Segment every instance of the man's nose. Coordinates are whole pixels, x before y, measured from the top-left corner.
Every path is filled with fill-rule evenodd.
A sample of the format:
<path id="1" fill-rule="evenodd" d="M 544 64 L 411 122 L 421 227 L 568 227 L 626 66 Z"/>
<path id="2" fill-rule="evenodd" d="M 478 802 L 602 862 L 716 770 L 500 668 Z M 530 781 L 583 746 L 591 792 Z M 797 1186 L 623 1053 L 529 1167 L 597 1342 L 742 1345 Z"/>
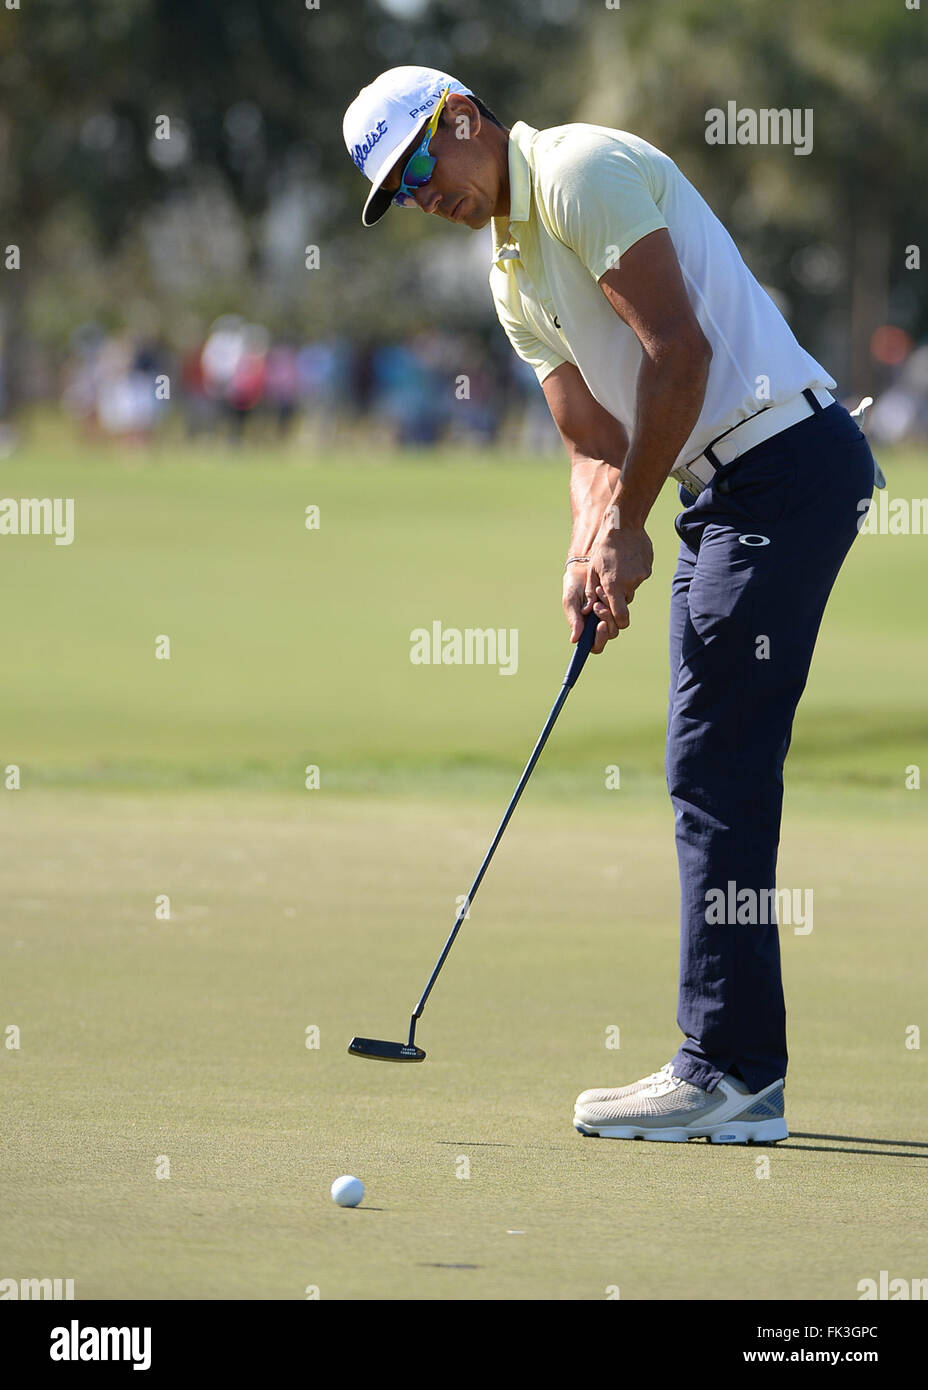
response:
<path id="1" fill-rule="evenodd" d="M 433 212 L 440 201 L 441 195 L 431 184 L 425 184 L 417 191 L 415 195 L 420 207 L 427 213 Z"/>

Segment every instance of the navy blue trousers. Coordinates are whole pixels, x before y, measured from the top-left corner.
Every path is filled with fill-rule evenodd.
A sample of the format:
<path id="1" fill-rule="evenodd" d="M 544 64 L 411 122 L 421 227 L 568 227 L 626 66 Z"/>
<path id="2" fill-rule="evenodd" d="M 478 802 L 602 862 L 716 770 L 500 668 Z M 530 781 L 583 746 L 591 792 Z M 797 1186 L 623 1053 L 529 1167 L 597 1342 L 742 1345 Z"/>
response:
<path id="1" fill-rule="evenodd" d="M 672 587 L 670 635 L 670 691 L 666 763 L 667 782 L 674 809 L 681 892 L 680 982 L 677 1021 L 685 1037 L 674 1059 L 675 1073 L 710 1092 L 727 1072 L 739 1077 L 755 1092 L 787 1074 L 786 1022 L 776 915 L 759 908 L 752 924 L 712 921 L 717 889 L 731 902 L 729 883 L 766 894 L 774 889 L 782 807 L 783 771 L 795 711 L 805 685 L 826 602 L 864 514 L 860 504 L 873 494 L 874 462 L 865 438 L 844 407 L 835 403 L 751 450 L 720 471 L 698 499 L 680 487 L 684 509 L 674 522 L 682 543 Z"/>

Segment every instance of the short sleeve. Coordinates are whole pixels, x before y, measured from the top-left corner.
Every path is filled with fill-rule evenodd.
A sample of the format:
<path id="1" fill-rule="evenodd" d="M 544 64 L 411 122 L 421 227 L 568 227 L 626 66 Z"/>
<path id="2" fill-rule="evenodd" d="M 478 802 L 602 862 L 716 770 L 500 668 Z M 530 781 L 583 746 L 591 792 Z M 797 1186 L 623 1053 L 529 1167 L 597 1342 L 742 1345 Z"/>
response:
<path id="1" fill-rule="evenodd" d="M 556 351 L 548 344 L 542 341 L 516 313 L 508 302 L 504 291 L 499 288 L 494 276 L 491 276 L 491 287 L 497 315 L 511 345 L 519 358 L 532 367 L 540 384 L 557 367 L 569 359 Z"/>
<path id="2" fill-rule="evenodd" d="M 537 156 L 538 198 L 554 234 L 578 256 L 597 281 L 641 238 L 668 225 L 653 195 L 660 179 L 648 165 L 648 156 L 640 149 L 624 145 L 619 138 L 586 130 L 577 133 L 563 134 Z"/>

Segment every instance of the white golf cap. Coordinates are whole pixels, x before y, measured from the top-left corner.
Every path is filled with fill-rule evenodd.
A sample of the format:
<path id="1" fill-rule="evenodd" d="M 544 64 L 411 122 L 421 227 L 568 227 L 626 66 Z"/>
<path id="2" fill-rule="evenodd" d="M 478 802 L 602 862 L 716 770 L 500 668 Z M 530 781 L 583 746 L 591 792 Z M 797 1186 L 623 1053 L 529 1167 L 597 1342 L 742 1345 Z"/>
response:
<path id="1" fill-rule="evenodd" d="M 370 84 L 362 89 L 345 113 L 343 127 L 345 143 L 354 162 L 373 184 L 362 213 L 362 224 L 372 226 L 385 214 L 393 196 L 379 187 L 416 133 L 426 125 L 446 86 L 451 92 L 472 96 L 472 90 L 452 76 L 435 69 L 417 66 L 401 66 L 382 73 Z"/>

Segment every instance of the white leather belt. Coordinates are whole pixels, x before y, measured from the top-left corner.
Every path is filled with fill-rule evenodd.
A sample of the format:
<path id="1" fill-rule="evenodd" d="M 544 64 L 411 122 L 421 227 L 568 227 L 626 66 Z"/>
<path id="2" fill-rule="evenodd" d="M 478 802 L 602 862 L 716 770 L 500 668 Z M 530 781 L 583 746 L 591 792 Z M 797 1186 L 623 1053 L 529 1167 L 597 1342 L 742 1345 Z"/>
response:
<path id="1" fill-rule="evenodd" d="M 779 405 L 765 408 L 741 422 L 712 441 L 701 454 L 691 461 L 672 470 L 671 476 L 690 492 L 697 496 L 710 484 L 719 468 L 728 465 L 743 454 L 777 434 L 817 412 L 807 397 L 813 396 L 823 410 L 834 403 L 834 398 L 826 389 L 810 389 Z"/>

